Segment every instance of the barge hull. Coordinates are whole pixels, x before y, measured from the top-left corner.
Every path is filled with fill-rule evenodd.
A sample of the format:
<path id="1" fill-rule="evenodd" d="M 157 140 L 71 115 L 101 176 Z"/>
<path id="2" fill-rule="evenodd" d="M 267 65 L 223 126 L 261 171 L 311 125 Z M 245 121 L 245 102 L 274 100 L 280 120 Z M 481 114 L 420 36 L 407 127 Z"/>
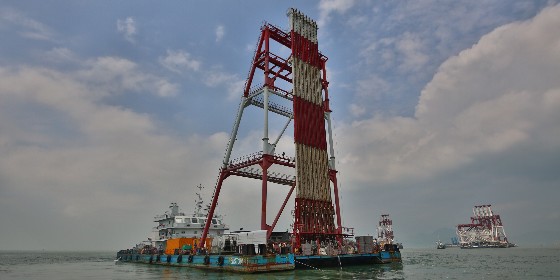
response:
<path id="1" fill-rule="evenodd" d="M 229 255 L 157 255 L 135 254 L 119 254 L 117 257 L 123 262 L 182 267 L 190 267 L 200 269 L 249 273 L 256 273 L 278 271 L 295 270 L 294 259 L 294 255 L 290 254 L 269 256 L 253 255 L 255 256 Z"/>
<path id="2" fill-rule="evenodd" d="M 341 267 L 358 265 L 375 264 L 401 263 L 401 257 L 400 252 L 389 252 L 383 251 L 379 253 L 353 254 L 347 254 L 330 256 L 326 255 L 311 255 L 307 256 L 303 255 L 299 255 L 295 256 L 295 269 L 312 269 L 326 267 Z"/>

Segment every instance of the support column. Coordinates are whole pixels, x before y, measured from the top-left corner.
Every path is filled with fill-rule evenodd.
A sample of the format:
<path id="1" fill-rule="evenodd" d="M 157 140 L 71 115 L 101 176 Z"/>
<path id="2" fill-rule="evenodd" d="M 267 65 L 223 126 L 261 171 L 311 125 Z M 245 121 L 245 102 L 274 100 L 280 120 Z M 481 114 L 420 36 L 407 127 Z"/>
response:
<path id="1" fill-rule="evenodd" d="M 201 238 L 197 248 L 199 248 L 203 247 L 206 241 L 207 233 L 208 235 L 208 230 L 212 220 L 217 203 L 222 184 L 223 182 L 229 175 L 228 171 L 224 169 L 222 169 L 220 173 L 219 181 L 218 182 L 209 211 Z"/>
<path id="2" fill-rule="evenodd" d="M 268 128 L 268 124 L 269 102 L 269 93 L 268 88 L 266 85 L 263 90 L 263 99 L 264 107 L 263 105 L 264 113 L 264 122 L 263 143 L 263 154 L 271 154 L 272 152 L 271 146 L 269 142 Z"/>
<path id="3" fill-rule="evenodd" d="M 262 182 L 261 205 L 261 230 L 269 230 L 269 226 L 266 221 L 267 217 L 266 218 L 267 212 L 267 182 L 268 178 L 267 173 L 268 168 L 272 165 L 272 163 L 269 159 L 270 155 L 263 154 L 263 156 L 262 160 L 260 164 L 261 167 L 263 172 L 262 178 Z"/>

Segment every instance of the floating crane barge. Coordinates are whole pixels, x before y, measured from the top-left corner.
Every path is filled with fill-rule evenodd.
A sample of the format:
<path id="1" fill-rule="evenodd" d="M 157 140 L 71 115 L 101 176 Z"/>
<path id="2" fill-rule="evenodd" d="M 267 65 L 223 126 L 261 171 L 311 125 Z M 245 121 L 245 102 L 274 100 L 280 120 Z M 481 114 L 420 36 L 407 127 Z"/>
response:
<path id="1" fill-rule="evenodd" d="M 490 205 L 479 205 L 473 207 L 473 215 L 471 218 L 471 223 L 463 224 L 459 224 L 456 231 L 459 239 L 459 247 L 463 249 L 490 248 L 502 248 L 515 247 L 515 244 L 510 243 L 507 238 L 500 215 L 495 214 L 492 210 Z"/>
<path id="2" fill-rule="evenodd" d="M 234 254 L 201 254 L 208 245 L 207 241 L 212 219 L 207 219 L 197 247 L 197 253 L 179 261 L 177 256 L 167 256 L 162 263 L 213 269 L 247 272 L 261 272 L 299 268 L 310 268 L 384 263 L 401 261 L 399 247 L 388 242 L 382 247 L 376 246 L 356 248 L 353 228 L 343 227 L 341 213 L 333 143 L 326 64 L 328 58 L 319 52 L 316 22 L 295 9 L 288 9 L 290 31 L 285 31 L 268 23 L 263 24 L 246 83 L 214 191 L 207 217 L 214 217 L 220 194 L 226 178 L 235 176 L 260 180 L 261 195 L 260 230 L 242 234 L 247 235 L 237 240 Z M 244 112 L 250 105 L 263 110 L 262 150 L 236 159 L 231 158 Z M 275 227 L 288 202 L 295 194 L 291 231 L 278 248 L 272 239 Z M 267 220 L 268 189 L 271 183 L 286 186 L 287 193 L 280 208 L 272 221 Z M 277 145 L 291 123 L 293 127 L 293 140 L 295 147 L 290 151 L 277 152 Z M 279 135 L 272 142 L 269 133 L 269 121 L 270 113 L 285 118 L 285 124 L 272 131 L 279 131 Z M 289 57 L 283 57 L 271 51 L 286 48 Z M 360 242 L 373 242 L 373 236 L 355 237 Z M 139 256 L 123 256 L 128 260 L 139 260 Z M 239 241 L 242 239 L 253 239 L 253 241 Z M 254 83 L 261 78 L 261 84 Z M 256 245 L 258 252 L 253 250 Z"/>

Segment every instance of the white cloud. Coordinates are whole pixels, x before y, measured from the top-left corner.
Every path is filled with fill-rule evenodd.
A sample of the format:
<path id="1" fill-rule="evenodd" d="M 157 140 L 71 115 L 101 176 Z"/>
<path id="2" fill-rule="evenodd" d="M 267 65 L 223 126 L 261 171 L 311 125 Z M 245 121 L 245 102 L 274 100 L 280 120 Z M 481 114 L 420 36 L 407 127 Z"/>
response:
<path id="1" fill-rule="evenodd" d="M 3 25 L 7 25 L 10 28 L 15 27 L 20 34 L 24 37 L 32 39 L 41 40 L 53 41 L 54 34 L 49 27 L 44 24 L 33 19 L 27 17 L 16 10 L 8 8 L 2 8 L 0 11 L 0 29 Z"/>
<path id="2" fill-rule="evenodd" d="M 217 26 L 215 31 L 216 37 L 216 42 L 220 42 L 224 36 L 225 34 L 225 27 L 222 25 L 218 25 L 220 26 Z"/>
<path id="3" fill-rule="evenodd" d="M 360 105 L 356 104 L 352 103 L 354 104 L 350 104 L 350 108 L 349 108 L 352 115 L 356 117 L 362 116 L 366 111 L 366 110 L 365 106 Z"/>
<path id="4" fill-rule="evenodd" d="M 344 135 L 341 141 L 345 150 L 341 160 L 349 165 L 346 175 L 358 182 L 368 182 L 381 179 L 386 182 L 400 181 L 412 178 L 424 178 L 477 161 L 481 157 L 521 152 L 514 147 L 528 145 L 551 151 L 557 151 L 560 147 L 556 140 L 560 135 L 560 124 L 554 120 L 560 120 L 560 81 L 557 76 L 560 71 L 560 33 L 553 31 L 560 29 L 560 5 L 544 10 L 532 20 L 509 24 L 498 28 L 480 39 L 477 44 L 443 63 L 431 82 L 422 91 L 414 118 L 398 117 L 383 118 L 378 116 L 371 119 L 357 122 L 339 128 L 338 135 Z"/>
<path id="5" fill-rule="evenodd" d="M 319 4 L 320 15 L 318 21 L 317 21 L 319 26 L 325 25 L 329 19 L 330 14 L 334 12 L 343 13 L 345 12 L 354 6 L 354 0 L 321 0 Z"/>
<path id="6" fill-rule="evenodd" d="M 421 38 L 418 34 L 414 34 L 407 32 L 396 41 L 395 46 L 398 51 L 402 54 L 398 56 L 403 58 L 403 62 L 399 65 L 399 69 L 404 72 L 418 71 L 427 63 L 429 58 L 426 52 L 426 44 L 422 42 Z"/>
<path id="7" fill-rule="evenodd" d="M 136 21 L 132 17 L 128 17 L 125 19 L 118 19 L 117 22 L 117 32 L 122 33 L 125 39 L 130 42 L 133 43 L 135 42 L 135 36 L 137 33 Z"/>
<path id="8" fill-rule="evenodd" d="M 70 50 L 67 48 L 54 48 L 44 53 L 44 57 L 48 60 L 49 60 L 53 62 L 77 62 L 78 60 L 77 56 Z"/>
<path id="9" fill-rule="evenodd" d="M 118 93 L 125 91 L 146 91 L 157 94 L 158 96 L 165 97 L 172 96 L 176 94 L 178 90 L 178 85 L 169 82 L 165 79 L 151 74 L 143 73 L 134 62 L 122 58 L 114 57 L 101 57 L 94 59 L 86 61 L 88 67 L 80 71 L 77 71 L 77 75 L 83 80 L 97 85 L 105 90 L 105 92 Z"/>
<path id="10" fill-rule="evenodd" d="M 147 83 L 144 76 L 131 77 L 129 72 L 139 72 L 131 62 L 116 58 L 100 58 L 89 61 L 89 69 L 77 74 L 67 73 L 45 68 L 27 67 L 8 68 L 0 66 L 0 138 L 0 177 L 2 181 L 0 191 L 27 201 L 40 197 L 42 201 L 57 205 L 57 215 L 93 219 L 102 212 L 118 210 L 127 211 L 148 202 L 146 198 L 171 200 L 175 193 L 185 187 L 185 182 L 204 182 L 215 175 L 215 167 L 220 158 L 226 140 L 219 134 L 206 137 L 194 135 L 186 139 L 178 139 L 170 135 L 163 134 L 152 117 L 125 108 L 104 104 L 101 97 L 108 95 L 107 88 L 125 87 L 139 90 L 124 80 L 130 79 L 132 83 Z M 2 195 L 2 205 L 8 208 L 9 199 Z M 112 216 L 102 223 L 111 223 Z M 114 78 L 120 74 L 129 77 Z"/>
<path id="11" fill-rule="evenodd" d="M 178 73 L 183 73 L 186 71 L 198 71 L 201 66 L 201 62 L 197 60 L 192 58 L 188 52 L 181 50 L 167 50 L 167 56 L 159 58 L 159 63 L 166 68 L 171 71 Z"/>
<path id="12" fill-rule="evenodd" d="M 244 88 L 245 80 L 241 79 L 235 74 L 230 74 L 223 72 L 219 70 L 214 70 L 211 72 L 209 72 L 205 75 L 206 77 L 203 82 L 208 86 L 212 87 L 225 86 L 227 90 L 228 100 L 232 100 L 241 96 Z"/>

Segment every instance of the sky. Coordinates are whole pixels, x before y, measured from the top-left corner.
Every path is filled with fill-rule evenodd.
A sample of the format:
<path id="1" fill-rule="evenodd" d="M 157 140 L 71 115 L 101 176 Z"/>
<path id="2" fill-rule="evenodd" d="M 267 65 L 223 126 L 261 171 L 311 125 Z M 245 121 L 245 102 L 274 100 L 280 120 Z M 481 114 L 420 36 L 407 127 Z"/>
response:
<path id="1" fill-rule="evenodd" d="M 560 1 L 519 1 L 499 0 L 477 1 L 363 1 L 341 0 L 303 1 L 68 1 L 0 1 L 0 250 L 116 250 L 130 247 L 149 236 L 154 225 L 153 217 L 167 210 L 170 202 L 177 202 L 185 213 L 193 213 L 196 185 L 203 185 L 202 196 L 210 202 L 262 24 L 267 22 L 288 31 L 287 11 L 292 6 L 318 21 L 320 51 L 329 58 L 327 65 L 343 226 L 354 228 L 357 235 L 375 235 L 380 214 L 390 214 L 397 240 L 406 247 L 433 247 L 436 239 L 449 240 L 457 224 L 469 222 L 473 205 L 491 204 L 494 212 L 501 215 L 509 240 L 522 246 L 560 245 L 560 13 Z M 231 228 L 259 229 L 260 181 L 228 177 L 222 189 L 218 210 Z M 262 111 L 254 109 L 244 114 L 233 157 L 261 151 Z M 274 185 L 269 188 L 269 222 L 273 217 L 289 189 Z M 276 149 L 294 156 L 290 127 Z M 289 230 L 292 201 L 276 226 L 278 231 Z M 278 135 L 284 120 L 271 118 L 271 134 Z"/>

